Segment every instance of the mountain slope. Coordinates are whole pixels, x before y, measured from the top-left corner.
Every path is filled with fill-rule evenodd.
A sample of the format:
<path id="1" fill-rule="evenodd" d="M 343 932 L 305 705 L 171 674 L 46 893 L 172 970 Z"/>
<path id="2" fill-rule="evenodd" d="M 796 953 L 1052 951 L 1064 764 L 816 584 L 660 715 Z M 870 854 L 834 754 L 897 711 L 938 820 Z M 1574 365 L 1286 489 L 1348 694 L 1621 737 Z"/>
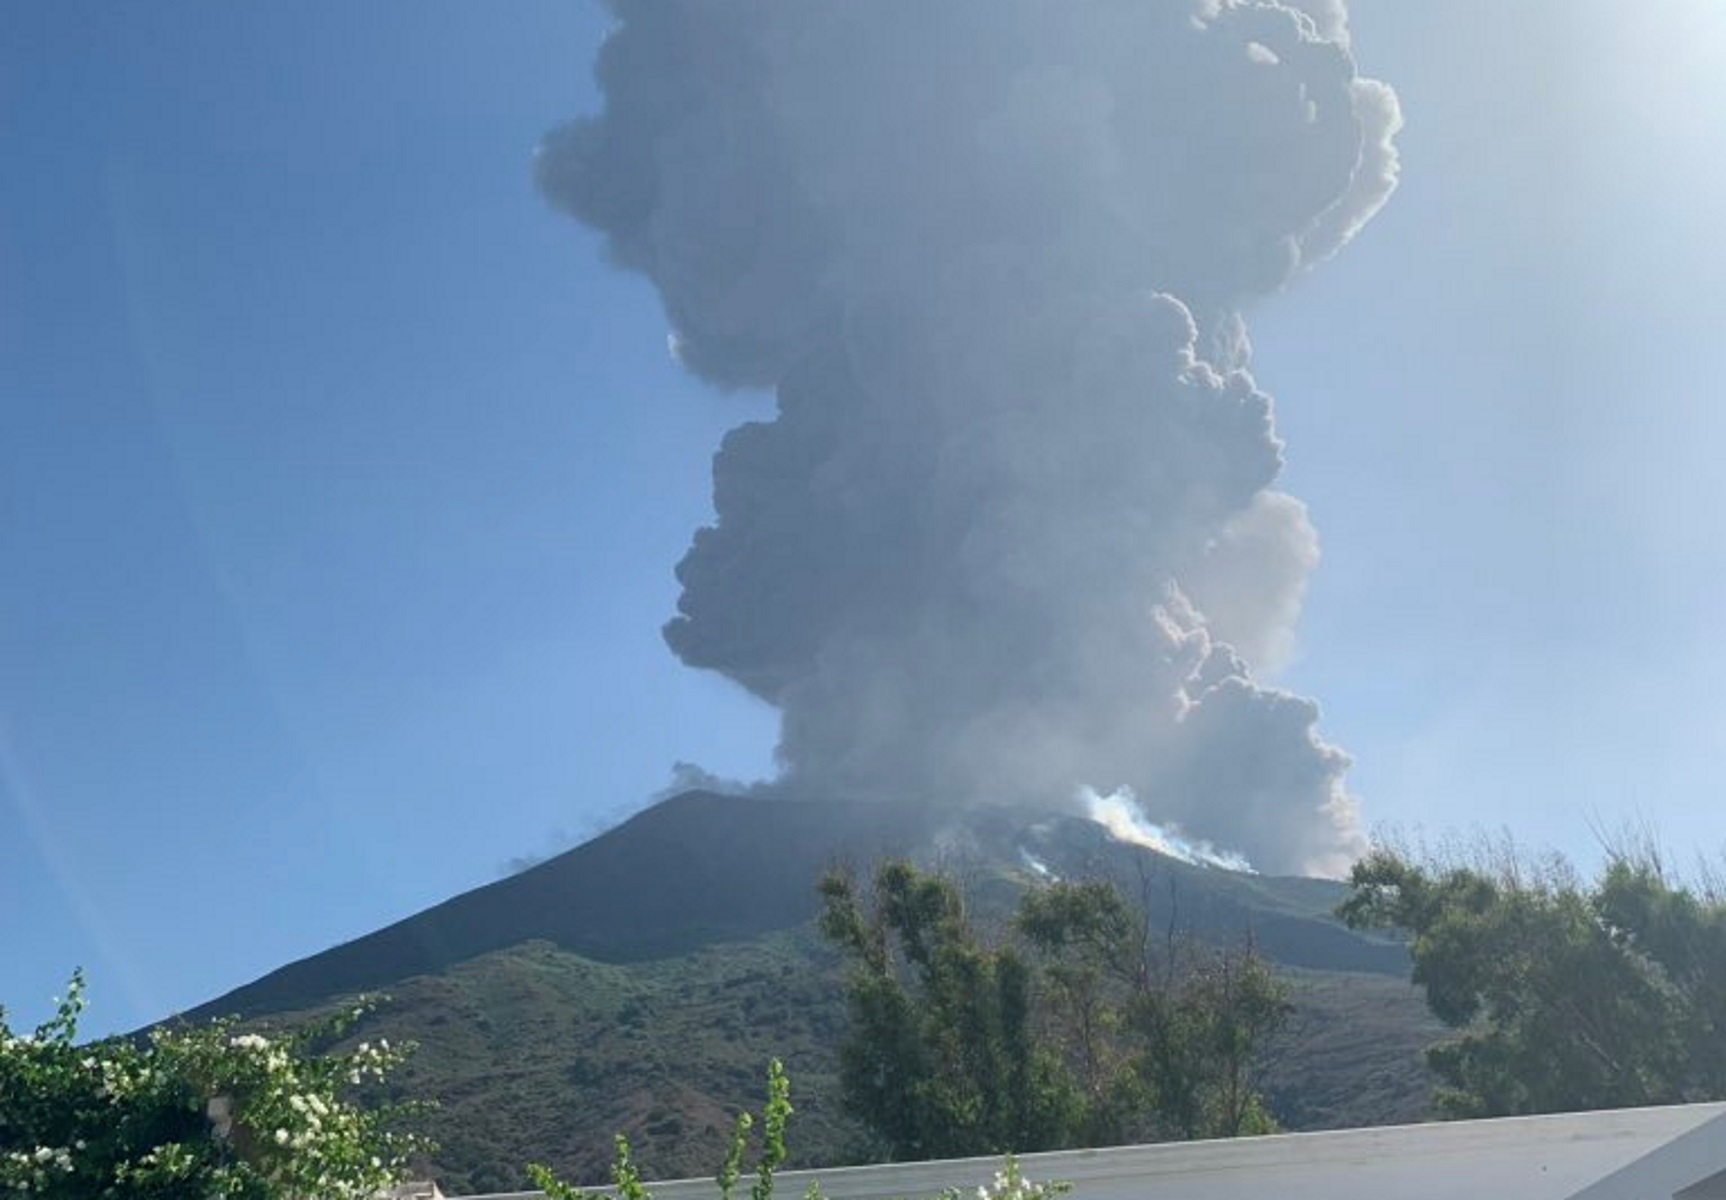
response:
<path id="1" fill-rule="evenodd" d="M 511 877 L 471 890 L 393 925 L 277 970 L 185 1014 L 192 1019 L 233 1014 L 251 1016 L 313 1005 L 333 995 L 385 989 L 401 979 L 442 971 L 478 956 L 536 939 L 600 961 L 620 963 L 676 956 L 715 942 L 740 939 L 796 925 L 815 913 L 814 879 L 842 852 L 867 858 L 910 851 L 925 821 L 901 810 L 872 805 L 806 804 L 688 792 L 649 808 L 603 835 Z"/>
<path id="2" fill-rule="evenodd" d="M 1072 817 L 1031 822 L 1021 814 L 996 811 L 968 815 L 963 826 L 925 812 L 880 804 L 818 803 L 732 796 L 696 791 L 671 797 L 585 844 L 511 877 L 471 890 L 386 928 L 286 966 L 184 1014 L 191 1019 L 233 1014 L 252 1016 L 314 1005 L 331 996 L 388 988 L 399 980 L 441 971 L 484 954 L 539 939 L 601 962 L 624 963 L 678 956 L 704 946 L 797 926 L 816 914 L 815 880 L 834 863 L 868 864 L 883 856 L 906 855 L 1023 877 L 1022 854 L 1028 849 L 1061 874 L 1149 881 L 1145 898 L 1154 912 L 1170 907 L 1181 928 L 1203 935 L 1238 937 L 1250 932 L 1265 955 L 1288 966 L 1403 974 L 1407 955 L 1395 944 L 1348 931 L 1328 915 L 1343 894 L 1340 884 L 1319 880 L 1254 876 L 1193 866 L 1112 840 L 1098 825 Z"/>
<path id="3" fill-rule="evenodd" d="M 525 1188 L 524 1163 L 545 1162 L 570 1179 L 604 1181 L 614 1132 L 626 1132 L 652 1178 L 711 1175 L 721 1158 L 732 1117 L 743 1108 L 759 1109 L 767 1061 L 781 1057 L 791 1076 L 795 1109 L 790 1136 L 793 1165 L 827 1165 L 872 1157 L 866 1134 L 840 1110 L 836 1051 L 846 1025 L 842 966 L 807 927 L 664 959 L 623 964 L 598 963 L 542 941 L 519 945 L 392 987 L 392 1001 L 361 1030 L 365 1037 L 418 1041 L 420 1050 L 392 1082 L 402 1097 L 437 1099 L 425 1129 L 441 1146 L 429 1169 L 450 1195 Z M 1273 1050 L 1264 1085 L 1272 1110 L 1289 1129 L 1307 1129 L 1412 1122 L 1426 1117 L 1430 1081 L 1418 1051 L 1442 1032 L 1410 984 L 1385 975 L 1290 971 L 1298 1009 L 1288 1034 Z M 277 1014 L 270 1023 L 291 1024 L 316 1012 Z"/>
<path id="4" fill-rule="evenodd" d="M 542 1160 L 574 1178 L 602 1179 L 614 1131 L 630 1132 L 649 1171 L 662 1177 L 712 1172 L 736 1110 L 759 1104 L 766 1060 L 784 1058 L 795 1087 L 794 1160 L 805 1165 L 855 1159 L 870 1152 L 862 1132 L 839 1112 L 835 1049 L 844 1032 L 843 963 L 813 933 L 818 875 L 839 862 L 863 870 L 885 854 L 938 863 L 961 878 L 981 921 L 1001 922 L 1040 868 L 1068 877 L 1111 876 L 1147 903 L 1157 927 L 1224 943 L 1251 936 L 1260 951 L 1287 969 L 1300 1005 L 1294 1027 L 1274 1057 L 1266 1090 L 1281 1119 L 1294 1129 L 1419 1119 L 1429 1086 L 1417 1050 L 1439 1033 L 1409 983 L 1403 947 L 1347 931 L 1329 915 L 1344 889 L 1332 882 L 1253 876 L 1197 867 L 1117 842 L 1092 822 L 995 811 L 967 814 L 962 822 L 908 809 L 743 798 L 694 792 L 663 802 L 592 841 L 518 875 L 471 891 L 377 932 L 288 966 L 198 1008 L 189 1017 L 236 1014 L 264 1026 L 293 1024 L 364 991 L 387 990 L 393 1001 L 362 1033 L 418 1041 L 422 1050 L 395 1083 L 403 1095 L 437 1100 L 428 1130 L 443 1146 L 432 1167 L 449 1192 L 520 1187 L 522 1163 Z"/>

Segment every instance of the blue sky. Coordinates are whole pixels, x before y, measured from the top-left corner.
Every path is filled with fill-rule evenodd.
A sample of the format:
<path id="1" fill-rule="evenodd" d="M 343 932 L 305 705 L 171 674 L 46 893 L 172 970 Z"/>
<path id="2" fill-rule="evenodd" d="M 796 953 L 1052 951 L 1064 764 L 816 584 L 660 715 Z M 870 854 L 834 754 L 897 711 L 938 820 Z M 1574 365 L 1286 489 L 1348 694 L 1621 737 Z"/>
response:
<path id="1" fill-rule="evenodd" d="M 679 666 L 657 632 L 677 600 L 671 567 L 709 511 L 707 461 L 726 427 L 765 410 L 761 398 L 708 392 L 669 360 L 659 304 L 646 283 L 604 267 L 595 237 L 542 203 L 530 184 L 530 151 L 546 128 L 597 103 L 586 70 L 605 28 L 596 4 L 211 4 L 8 6 L 0 16 L 0 142 L 12 172 L 0 198 L 0 1000 L 19 1025 L 38 1021 L 74 964 L 91 975 L 93 1033 L 148 1022 L 488 880 L 512 857 L 556 849 L 647 803 L 679 759 L 746 779 L 770 772 L 775 715 L 723 680 Z M 1355 47 L 1363 68 L 1397 87 L 1405 114 L 1402 189 L 1348 251 L 1251 314 L 1259 383 L 1275 395 L 1289 462 L 1281 485 L 1309 504 L 1325 545 L 1285 683 L 1324 705 L 1323 732 L 1356 758 L 1350 781 L 1369 823 L 1445 832 L 1506 827 L 1526 844 L 1593 856 L 1596 826 L 1646 820 L 1682 855 L 1725 845 L 1719 600 L 1726 573 L 1717 491 L 1726 265 L 1716 222 L 1726 207 L 1726 14 L 1703 0 L 1637 5 L 1356 0 Z"/>

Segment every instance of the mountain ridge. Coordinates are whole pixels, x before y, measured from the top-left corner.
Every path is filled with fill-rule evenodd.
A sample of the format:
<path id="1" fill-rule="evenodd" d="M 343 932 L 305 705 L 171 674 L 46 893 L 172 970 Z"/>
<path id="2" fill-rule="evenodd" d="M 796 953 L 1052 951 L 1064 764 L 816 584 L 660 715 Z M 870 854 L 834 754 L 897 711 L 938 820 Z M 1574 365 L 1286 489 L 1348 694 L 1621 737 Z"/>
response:
<path id="1" fill-rule="evenodd" d="M 887 806 L 767 800 L 694 790 L 663 799 L 581 845 L 505 878 L 477 886 L 375 931 L 285 965 L 180 1015 L 195 1020 L 228 1015 L 253 1016 L 318 1002 L 333 994 L 375 991 L 401 979 L 435 972 L 513 945 L 540 939 L 601 962 L 628 962 L 680 954 L 701 945 L 751 936 L 796 924 L 815 914 L 814 874 L 787 870 L 739 871 L 724 858 L 751 849 L 807 867 L 844 845 L 874 845 L 885 855 L 907 844 L 905 813 Z M 757 846 L 751 821 L 763 805 L 775 806 L 771 846 Z"/>
<path id="2" fill-rule="evenodd" d="M 1113 838 L 1100 826 L 1073 816 L 1031 821 L 1023 814 L 997 809 L 947 816 L 890 804 L 765 798 L 692 790 L 662 800 L 589 841 L 515 874 L 471 889 L 387 926 L 290 963 L 179 1015 L 192 1020 L 231 1015 L 249 1017 L 316 1004 L 334 994 L 369 992 L 528 941 L 546 941 L 596 961 L 624 963 L 685 954 L 699 947 L 796 927 L 818 911 L 814 882 L 830 866 L 896 856 L 963 861 L 966 844 L 951 835 L 960 829 L 994 861 L 1022 856 L 1029 838 L 1040 855 L 1060 859 L 1067 873 L 1130 878 L 1150 861 L 1163 883 L 1176 889 L 1183 928 L 1200 934 L 1251 936 L 1266 957 L 1288 966 L 1392 974 L 1406 971 L 1406 955 L 1392 943 L 1347 930 L 1328 916 L 1344 889 L 1332 881 L 1250 875 L 1187 864 Z"/>
<path id="3" fill-rule="evenodd" d="M 417 1042 L 421 1049 L 391 1083 L 393 1095 L 437 1102 L 426 1131 L 443 1147 L 427 1168 L 452 1192 L 508 1191 L 525 1185 L 521 1164 L 544 1161 L 569 1178 L 603 1179 L 613 1132 L 628 1132 L 646 1169 L 661 1177 L 703 1175 L 719 1161 L 734 1113 L 759 1104 L 765 1062 L 781 1057 L 796 1084 L 792 1163 L 806 1167 L 867 1159 L 876 1151 L 840 1105 L 836 1049 L 846 1027 L 845 962 L 815 932 L 818 876 L 837 865 L 864 873 L 881 856 L 908 857 L 958 878 L 982 928 L 1000 931 L 1023 890 L 1044 877 L 1112 878 L 1148 906 L 1156 933 L 1230 945 L 1247 938 L 1289 978 L 1298 1011 L 1288 1039 L 1267 1067 L 1266 1093 L 1281 1121 L 1297 1129 L 1420 1119 L 1430 1085 L 1418 1049 L 1441 1033 L 1408 980 L 1408 956 L 1401 944 L 1348 931 L 1330 913 L 1346 889 L 1334 881 L 1254 875 L 1192 865 L 1116 839 L 1085 818 L 982 808 L 961 813 L 874 804 L 841 804 L 691 791 L 660 802 L 574 849 L 260 977 L 176 1019 L 238 1016 L 249 1028 L 283 1029 L 328 1013 L 366 991 L 392 997 L 355 1035 Z"/>

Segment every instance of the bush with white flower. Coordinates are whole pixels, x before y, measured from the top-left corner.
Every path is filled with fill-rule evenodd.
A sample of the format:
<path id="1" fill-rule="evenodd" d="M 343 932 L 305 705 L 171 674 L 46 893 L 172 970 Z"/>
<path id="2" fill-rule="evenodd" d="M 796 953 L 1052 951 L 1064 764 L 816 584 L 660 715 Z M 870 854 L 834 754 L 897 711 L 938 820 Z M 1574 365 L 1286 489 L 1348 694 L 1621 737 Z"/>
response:
<path id="1" fill-rule="evenodd" d="M 975 1190 L 976 1200 L 1055 1200 L 1071 1191 L 1072 1184 L 1062 1181 L 1048 1181 L 1038 1182 L 1025 1177 L 1016 1156 L 1008 1155 L 1002 1169 L 995 1174 L 992 1185 L 979 1185 Z M 963 1194 L 957 1189 L 949 1189 L 941 1194 L 940 1200 L 961 1200 Z"/>
<path id="2" fill-rule="evenodd" d="M 231 1022 L 153 1031 L 146 1039 L 115 1038 L 79 1046 L 76 1025 L 84 1004 L 82 976 L 76 974 L 56 1014 L 31 1035 L 14 1035 L 0 1010 L 0 1196 L 43 1197 L 52 1200 L 177 1200 L 182 1197 L 220 1197 L 229 1200 L 359 1200 L 402 1182 L 410 1159 L 428 1148 L 416 1137 L 394 1131 L 407 1106 L 364 1107 L 353 1098 L 357 1087 L 378 1082 L 405 1057 L 406 1048 L 366 1042 L 343 1054 L 315 1052 L 348 1034 L 373 1006 L 365 1001 L 321 1024 L 280 1038 L 236 1030 Z"/>

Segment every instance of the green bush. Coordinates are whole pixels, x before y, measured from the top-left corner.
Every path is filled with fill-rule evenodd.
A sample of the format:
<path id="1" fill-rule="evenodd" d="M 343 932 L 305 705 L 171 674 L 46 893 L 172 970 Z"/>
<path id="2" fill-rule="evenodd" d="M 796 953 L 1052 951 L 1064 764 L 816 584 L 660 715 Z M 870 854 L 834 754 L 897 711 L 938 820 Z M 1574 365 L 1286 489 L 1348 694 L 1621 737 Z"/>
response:
<path id="1" fill-rule="evenodd" d="M 68 1200 L 149 1200 L 220 1195 L 228 1200 L 286 1200 L 313 1195 L 330 1200 L 357 1200 L 402 1182 L 410 1157 L 426 1149 L 419 1140 L 390 1128 L 405 1106 L 363 1107 L 352 1100 L 357 1088 L 378 1082 L 405 1057 L 405 1048 L 364 1042 L 347 1054 L 319 1054 L 314 1049 L 348 1034 L 372 1006 L 364 1002 L 315 1027 L 280 1038 L 236 1030 L 232 1022 L 216 1022 L 194 1029 L 158 1029 L 144 1039 L 114 1038 L 79 1046 L 77 1023 L 84 1004 L 82 976 L 76 973 L 55 1015 L 29 1036 L 13 1035 L 0 1008 L 0 1195 Z"/>

